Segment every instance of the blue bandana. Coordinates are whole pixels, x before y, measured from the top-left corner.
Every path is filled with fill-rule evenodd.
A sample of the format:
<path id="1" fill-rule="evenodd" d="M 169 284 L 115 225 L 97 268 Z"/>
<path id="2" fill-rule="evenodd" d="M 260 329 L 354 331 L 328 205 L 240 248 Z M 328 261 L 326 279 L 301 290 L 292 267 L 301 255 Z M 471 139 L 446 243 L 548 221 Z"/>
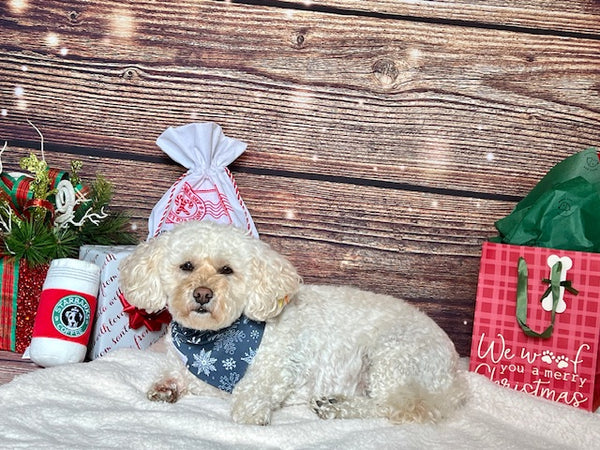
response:
<path id="1" fill-rule="evenodd" d="M 171 333 L 174 345 L 184 359 L 186 367 L 195 375 L 202 380 L 224 391 L 231 392 L 237 383 L 243 376 L 253 360 L 263 335 L 265 323 L 251 320 L 245 316 L 240 316 L 230 327 L 216 331 L 197 330 L 183 327 L 176 322 L 172 322 Z"/>

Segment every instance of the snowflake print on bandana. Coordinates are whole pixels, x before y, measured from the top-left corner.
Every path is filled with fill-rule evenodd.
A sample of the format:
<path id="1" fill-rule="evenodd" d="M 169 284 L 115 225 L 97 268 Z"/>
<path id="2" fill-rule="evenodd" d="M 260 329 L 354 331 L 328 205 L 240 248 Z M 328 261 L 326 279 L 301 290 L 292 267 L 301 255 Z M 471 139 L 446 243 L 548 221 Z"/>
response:
<path id="1" fill-rule="evenodd" d="M 249 347 L 248 350 L 241 359 L 247 363 L 247 364 L 251 364 L 256 354 L 256 350 L 252 349 L 254 348 Z"/>
<path id="2" fill-rule="evenodd" d="M 258 339 L 258 338 L 260 335 L 260 333 L 256 330 L 252 330 L 250 334 L 250 336 L 254 339 Z"/>
<path id="3" fill-rule="evenodd" d="M 218 388 L 225 391 L 230 392 L 231 392 L 239 380 L 240 378 L 240 374 L 238 373 L 233 372 L 229 374 L 230 375 L 220 377 Z"/>
<path id="4" fill-rule="evenodd" d="M 228 358 L 224 360 L 223 361 L 222 363 L 225 370 L 231 370 L 235 369 L 236 365 L 236 361 L 232 358 Z"/>
<path id="5" fill-rule="evenodd" d="M 226 353 L 230 355 L 235 353 L 237 344 L 243 342 L 246 337 L 245 331 L 234 328 L 231 327 L 225 332 L 221 334 L 215 339 L 214 350 L 217 351 L 221 351 L 221 349 Z"/>
<path id="6" fill-rule="evenodd" d="M 183 327 L 176 322 L 172 322 L 171 329 L 173 344 L 177 350 L 182 356 L 188 369 L 200 379 L 227 392 L 231 392 L 237 383 L 243 376 L 254 358 L 263 335 L 265 322 L 257 322 L 242 316 L 228 328 L 216 331 L 200 331 Z"/>
<path id="7" fill-rule="evenodd" d="M 197 373 L 202 373 L 207 376 L 213 371 L 216 371 L 214 364 L 218 359 L 211 357 L 211 351 L 206 352 L 202 348 L 199 353 L 193 355 L 194 361 L 190 366 L 197 368 Z"/>

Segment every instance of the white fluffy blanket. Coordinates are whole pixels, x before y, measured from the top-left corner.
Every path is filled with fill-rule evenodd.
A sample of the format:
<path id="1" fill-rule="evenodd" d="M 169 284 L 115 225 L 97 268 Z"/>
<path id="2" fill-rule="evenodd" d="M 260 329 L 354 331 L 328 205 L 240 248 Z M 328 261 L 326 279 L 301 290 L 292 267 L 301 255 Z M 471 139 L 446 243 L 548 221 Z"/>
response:
<path id="1" fill-rule="evenodd" d="M 93 362 L 45 369 L 20 376 L 8 384 L 0 387 L 0 448 L 60 448 L 223 449 L 471 449 L 535 449 L 600 448 L 600 416 L 550 402 L 496 386 L 480 375 L 465 373 L 470 389 L 470 398 L 465 407 L 452 418 L 436 425 L 392 425 L 383 420 L 320 420 L 304 406 L 287 407 L 275 413 L 272 425 L 264 427 L 237 425 L 229 419 L 229 403 L 227 399 L 187 396 L 175 404 L 154 403 L 145 399 L 145 392 L 155 375 L 161 354 L 148 351 L 119 350 Z"/>

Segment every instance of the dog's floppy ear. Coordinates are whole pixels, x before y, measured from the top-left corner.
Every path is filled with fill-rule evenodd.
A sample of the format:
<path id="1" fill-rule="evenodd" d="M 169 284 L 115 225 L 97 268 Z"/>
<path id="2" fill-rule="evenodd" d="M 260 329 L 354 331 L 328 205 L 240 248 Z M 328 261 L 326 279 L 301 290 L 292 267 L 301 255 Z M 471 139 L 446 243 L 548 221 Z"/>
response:
<path id="1" fill-rule="evenodd" d="M 299 288 L 301 280 L 296 270 L 287 259 L 273 250 L 266 244 L 257 240 L 256 250 L 252 256 L 251 262 L 253 279 L 248 281 L 249 295 L 244 314 L 251 319 L 258 321 L 265 321 L 278 315 L 295 294 Z"/>
<path id="2" fill-rule="evenodd" d="M 161 236 L 144 243 L 139 244 L 134 251 L 123 260 L 120 265 L 119 282 L 122 291 L 125 298 L 131 305 L 147 311 L 151 313 L 156 312 L 166 307 L 167 297 L 162 287 L 160 276 L 160 262 L 164 259 L 165 237 Z"/>

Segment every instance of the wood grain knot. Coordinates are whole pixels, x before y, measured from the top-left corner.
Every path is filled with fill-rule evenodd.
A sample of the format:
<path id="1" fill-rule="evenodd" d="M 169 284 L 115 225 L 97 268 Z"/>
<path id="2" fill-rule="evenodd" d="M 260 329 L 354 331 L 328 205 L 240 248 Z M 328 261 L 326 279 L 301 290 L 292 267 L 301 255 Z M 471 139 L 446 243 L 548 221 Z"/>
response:
<path id="1" fill-rule="evenodd" d="M 138 71 L 134 68 L 128 68 L 124 70 L 121 77 L 127 80 L 131 80 L 138 76 Z"/>
<path id="2" fill-rule="evenodd" d="M 67 17 L 69 21 L 71 24 L 75 24 L 79 22 L 80 13 L 77 11 L 73 10 L 69 12 L 68 11 Z"/>
<path id="3" fill-rule="evenodd" d="M 400 73 L 394 61 L 386 58 L 378 60 L 373 64 L 372 68 L 374 76 L 381 86 L 388 87 L 394 84 L 398 77 Z"/>
<path id="4" fill-rule="evenodd" d="M 308 30 L 303 28 L 299 30 L 295 33 L 294 34 L 292 38 L 293 43 L 296 48 L 302 48 L 305 46 L 307 33 L 308 33 Z"/>

